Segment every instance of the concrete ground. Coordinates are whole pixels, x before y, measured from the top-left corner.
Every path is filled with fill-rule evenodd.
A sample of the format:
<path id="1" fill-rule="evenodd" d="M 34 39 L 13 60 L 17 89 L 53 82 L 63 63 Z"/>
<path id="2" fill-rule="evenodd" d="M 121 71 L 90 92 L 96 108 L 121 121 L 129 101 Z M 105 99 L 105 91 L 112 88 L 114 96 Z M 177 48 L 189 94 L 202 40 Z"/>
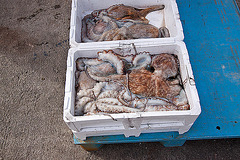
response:
<path id="1" fill-rule="evenodd" d="M 93 152 L 88 152 L 82 149 L 81 146 L 73 144 L 72 133 L 65 124 L 62 118 L 62 116 L 67 52 L 69 48 L 68 43 L 70 16 L 71 0 L 0 0 L 0 87 L 0 160 L 7 159 L 111 159 L 213 159 L 239 159 L 240 155 L 240 139 L 209 140 L 195 141 L 188 141 L 181 147 L 165 148 L 159 143 L 116 144 L 103 146 L 101 150 Z"/>

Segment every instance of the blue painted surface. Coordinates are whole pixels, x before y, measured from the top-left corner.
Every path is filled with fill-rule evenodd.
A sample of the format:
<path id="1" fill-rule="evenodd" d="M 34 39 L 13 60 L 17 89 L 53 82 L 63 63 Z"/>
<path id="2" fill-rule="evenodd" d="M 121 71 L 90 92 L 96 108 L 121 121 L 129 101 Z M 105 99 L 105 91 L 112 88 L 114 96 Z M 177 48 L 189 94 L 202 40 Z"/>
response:
<path id="1" fill-rule="evenodd" d="M 175 132 L 142 134 L 138 137 L 133 137 L 125 138 L 124 135 L 111 136 L 89 137 L 86 141 L 82 141 L 75 138 L 74 139 L 75 144 L 89 144 L 96 143 L 100 144 L 119 143 L 148 142 L 159 141 L 171 146 L 172 145 L 165 141 L 172 141 L 173 146 L 177 139 L 179 143 L 184 142 L 184 140 L 206 139 L 223 138 L 235 138 L 240 137 L 240 52 L 239 48 L 240 44 L 240 14 L 234 0 L 177 0 L 185 37 L 184 42 L 186 43 L 200 99 L 202 110 L 201 114 L 188 133 L 181 135 Z"/>

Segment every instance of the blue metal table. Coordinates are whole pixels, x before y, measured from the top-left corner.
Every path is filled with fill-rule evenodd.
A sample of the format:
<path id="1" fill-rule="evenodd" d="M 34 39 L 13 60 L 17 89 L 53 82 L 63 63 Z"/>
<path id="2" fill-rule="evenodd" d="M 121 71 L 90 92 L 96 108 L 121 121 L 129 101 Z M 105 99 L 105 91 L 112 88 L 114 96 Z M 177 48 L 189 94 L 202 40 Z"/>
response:
<path id="1" fill-rule="evenodd" d="M 225 138 L 236 138 L 240 137 L 240 55 L 239 45 L 240 43 L 240 13 L 235 1 L 231 0 L 226 1 L 220 0 L 177 0 L 181 19 L 184 31 L 185 38 L 184 40 L 187 46 L 200 99 L 202 110 L 202 112 L 192 127 L 187 133 L 180 135 L 176 132 L 142 134 L 138 137 L 131 137 L 127 138 L 123 135 L 109 136 L 89 137 L 84 142 L 74 137 L 75 144 L 80 144 L 85 150 L 97 150 L 102 144 L 121 143 L 148 142 L 160 142 L 165 146 L 182 146 L 186 140 L 208 139 Z"/>

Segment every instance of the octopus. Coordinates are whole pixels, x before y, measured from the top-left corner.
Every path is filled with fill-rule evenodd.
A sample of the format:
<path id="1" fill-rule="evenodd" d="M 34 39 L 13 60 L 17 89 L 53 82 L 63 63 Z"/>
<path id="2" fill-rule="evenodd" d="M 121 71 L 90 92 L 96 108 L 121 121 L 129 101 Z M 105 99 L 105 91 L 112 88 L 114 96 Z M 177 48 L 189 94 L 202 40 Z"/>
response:
<path id="1" fill-rule="evenodd" d="M 166 27 L 158 29 L 158 28 L 150 24 L 148 20 L 145 18 L 148 13 L 155 11 L 164 9 L 165 7 L 164 5 L 160 5 L 152 6 L 148 8 L 144 9 L 140 9 L 129 6 L 126 6 L 122 4 L 117 5 L 113 5 L 107 9 L 98 10 L 94 11 L 90 14 L 85 16 L 82 20 L 82 32 L 81 36 L 83 42 L 98 41 L 104 41 L 125 40 L 132 39 L 147 38 L 151 38 L 166 37 L 170 36 L 168 31 Z"/>
<path id="2" fill-rule="evenodd" d="M 144 9 L 140 9 L 129 6 L 126 6 L 122 4 L 118 4 L 120 5 L 114 5 L 108 8 L 107 10 L 107 14 L 108 16 L 117 20 L 127 20 L 129 19 L 137 21 L 142 21 L 146 23 L 148 23 L 148 20 L 145 18 L 148 13 L 155 11 L 164 9 L 165 7 L 164 5 L 160 5 L 152 6 L 148 8 Z"/>
<path id="3" fill-rule="evenodd" d="M 116 30 L 114 29 L 118 29 L 118 26 L 116 22 L 109 17 L 105 16 L 104 15 L 103 11 L 102 13 L 99 17 L 95 17 L 91 15 L 88 15 L 83 18 L 82 23 L 82 41 L 87 42 L 92 40 L 95 41 L 103 41 L 104 37 L 106 37 L 106 32 Z"/>
<path id="4" fill-rule="evenodd" d="M 112 75 L 123 74 L 125 69 L 124 68 L 124 64 L 122 60 L 111 50 L 107 51 L 99 52 L 98 55 L 98 59 L 96 59 L 97 62 L 101 61 L 100 65 L 99 63 L 95 64 L 88 64 L 90 63 L 88 61 L 84 62 L 89 65 L 86 65 L 86 69 L 88 73 L 89 76 L 93 79 L 97 81 L 105 81 L 105 78 Z"/>
<path id="5" fill-rule="evenodd" d="M 86 114 L 90 115 L 91 114 L 95 114 L 100 112 L 105 113 L 132 113 L 140 111 L 139 109 L 127 107 L 123 105 L 122 104 L 118 99 L 120 90 L 122 88 L 119 86 L 115 86 L 118 84 L 111 84 L 104 82 L 99 82 L 101 83 L 96 83 L 96 85 L 91 89 L 85 89 L 81 90 L 77 93 L 75 111 L 75 115 L 81 115 Z"/>
<path id="6" fill-rule="evenodd" d="M 179 64 L 177 56 L 167 53 L 163 53 L 156 55 L 151 55 L 147 52 L 138 53 L 137 55 L 122 56 L 115 53 L 111 50 L 107 51 L 98 52 L 98 58 L 81 58 L 76 61 L 76 65 L 77 69 L 76 76 L 78 76 L 77 81 L 79 88 L 77 91 L 75 113 L 77 115 L 105 114 L 114 113 L 132 113 L 139 112 L 162 111 L 185 110 L 190 109 L 185 91 L 182 86 L 179 71 Z M 127 66 L 126 64 L 132 64 Z"/>
<path id="7" fill-rule="evenodd" d="M 153 59 L 151 63 L 151 67 L 152 65 L 154 71 L 152 72 L 143 67 L 139 69 L 133 69 L 130 74 L 126 75 L 111 75 L 103 78 L 102 81 L 118 81 L 126 85 L 129 85 L 129 88 L 132 93 L 140 95 L 146 97 L 161 97 L 169 99 L 171 99 L 179 94 L 182 88 L 179 84 L 180 83 L 178 79 L 175 78 L 178 74 L 178 61 L 176 57 L 170 54 L 163 53 L 161 54 L 153 57 Z M 142 63 L 140 59 L 142 59 L 141 58 L 145 60 L 145 64 L 149 63 L 151 59 L 148 54 L 140 54 L 142 55 L 137 55 L 133 61 L 134 65 L 137 66 L 138 64 L 136 63 Z M 105 51 L 104 53 L 107 54 L 113 54 L 111 51 L 110 53 Z M 122 60 L 118 60 L 119 63 Z M 135 59 L 139 59 L 140 60 L 135 60 Z M 142 57 L 140 58 L 137 57 Z"/>
<path id="8" fill-rule="evenodd" d="M 76 84 L 77 91 L 81 90 L 82 89 L 89 89 L 93 88 L 96 83 L 96 81 L 91 78 L 87 75 L 86 71 L 81 71 L 83 72 L 77 72 L 76 78 L 77 80 L 77 86 Z"/>
<path id="9" fill-rule="evenodd" d="M 148 38 L 158 38 L 159 36 L 159 32 L 158 28 L 152 25 L 148 24 L 133 24 L 135 25 L 131 25 L 128 29 L 130 31 L 128 31 L 130 35 L 131 35 L 133 39 Z"/>

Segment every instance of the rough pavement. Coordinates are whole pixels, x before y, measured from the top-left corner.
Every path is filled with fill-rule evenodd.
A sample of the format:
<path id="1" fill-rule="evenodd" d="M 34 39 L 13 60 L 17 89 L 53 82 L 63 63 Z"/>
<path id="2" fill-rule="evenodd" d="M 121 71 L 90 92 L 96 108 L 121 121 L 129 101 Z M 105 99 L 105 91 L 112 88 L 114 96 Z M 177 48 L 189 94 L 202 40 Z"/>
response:
<path id="1" fill-rule="evenodd" d="M 165 148 L 159 143 L 116 144 L 103 146 L 100 151 L 88 152 L 84 150 L 78 145 L 73 144 L 72 133 L 65 124 L 62 118 L 62 113 L 64 93 L 66 62 L 68 48 L 68 41 L 70 17 L 71 0 L 0 0 L 0 7 L 0 89 L 0 160 L 7 159 L 111 159 L 231 159 L 239 159 L 240 151 L 240 139 L 208 140 L 198 141 L 188 141 L 181 147 Z"/>

